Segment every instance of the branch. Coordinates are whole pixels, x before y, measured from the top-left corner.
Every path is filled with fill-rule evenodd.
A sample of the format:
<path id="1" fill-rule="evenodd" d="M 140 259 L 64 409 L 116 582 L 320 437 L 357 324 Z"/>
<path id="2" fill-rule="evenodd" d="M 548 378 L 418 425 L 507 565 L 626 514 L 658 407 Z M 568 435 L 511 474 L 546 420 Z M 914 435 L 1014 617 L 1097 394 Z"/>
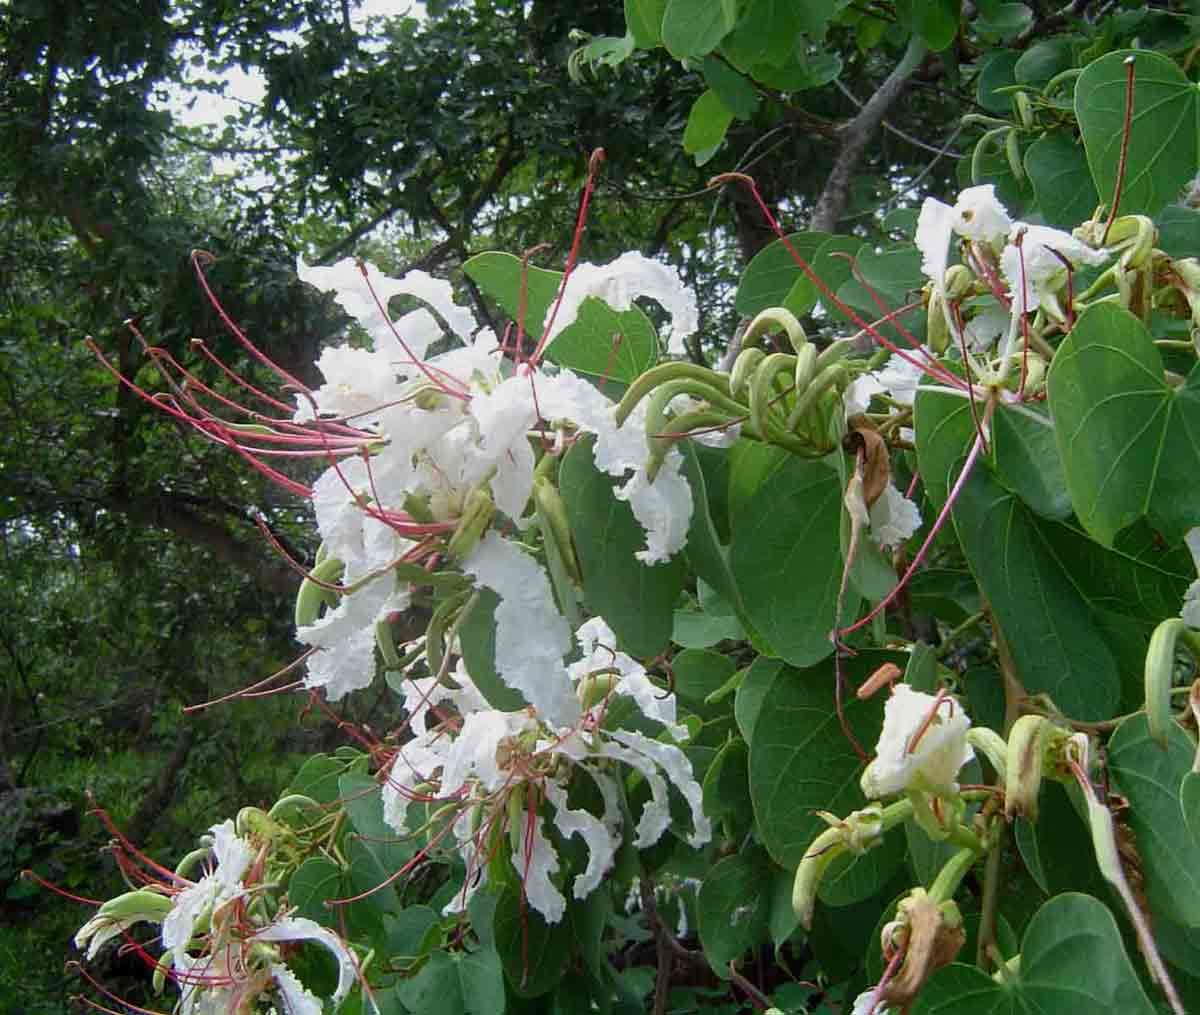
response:
<path id="1" fill-rule="evenodd" d="M 1040 39 L 1064 26 L 1074 19 L 1082 17 L 1089 4 L 1089 0 L 1073 0 L 1068 5 L 1058 12 L 1036 19 L 1023 31 L 1017 37 L 1014 44 L 1016 48 L 1024 48 L 1032 41 Z"/>
<path id="2" fill-rule="evenodd" d="M 871 98 L 841 133 L 843 145 L 817 204 L 808 229 L 815 231 L 835 232 L 848 198 L 852 176 L 874 133 L 891 107 L 902 93 L 909 79 L 925 55 L 925 46 L 915 35 L 910 41 L 903 57 Z"/>

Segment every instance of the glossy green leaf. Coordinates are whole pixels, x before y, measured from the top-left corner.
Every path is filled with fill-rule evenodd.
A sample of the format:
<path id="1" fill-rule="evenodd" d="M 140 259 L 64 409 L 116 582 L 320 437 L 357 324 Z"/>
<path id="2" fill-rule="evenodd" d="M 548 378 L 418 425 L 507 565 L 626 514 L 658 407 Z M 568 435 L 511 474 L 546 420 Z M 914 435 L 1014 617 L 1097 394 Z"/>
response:
<path id="1" fill-rule="evenodd" d="M 703 708 L 706 697 L 726 684 L 736 671 L 736 665 L 732 659 L 722 653 L 689 649 L 675 655 L 671 663 L 674 680 L 674 690 L 678 699 L 693 709 Z"/>
<path id="2" fill-rule="evenodd" d="M 829 655 L 843 565 L 839 537 L 842 489 L 836 472 L 820 462 L 792 458 L 771 475 L 734 519 L 730 560 L 748 617 L 780 656 L 794 665 L 809 665 Z M 846 593 L 845 616 L 851 615 L 858 606 L 857 595 Z"/>
<path id="3" fill-rule="evenodd" d="M 1099 541 L 1110 546 L 1118 532 L 1144 516 L 1170 542 L 1178 542 L 1200 517 L 1200 381 L 1200 369 L 1194 370 L 1181 388 L 1173 389 L 1164 380 L 1161 358 L 1145 325 L 1123 308 L 1107 303 L 1088 307 L 1060 347 L 1048 375 L 1049 404 L 1056 423 L 1056 438 L 1075 512 L 1085 529 Z"/>
<path id="4" fill-rule="evenodd" d="M 1173 258 L 1191 257 L 1200 254 L 1200 210 L 1180 205 L 1168 205 L 1156 218 L 1155 223 L 1158 228 L 1159 236 L 1156 246 Z"/>
<path id="5" fill-rule="evenodd" d="M 919 996 L 913 1008 L 914 1015 L 1028 1015 L 1032 1013 L 1101 1012 L 1129 1015 L 1154 1015 L 1156 1009 L 1145 994 L 1122 943 L 1121 936 L 1112 914 L 1102 903 L 1087 895 L 1068 893 L 1053 898 L 1039 909 L 1026 929 L 1022 943 L 1020 967 L 1008 982 L 998 983 L 976 967 L 956 963 L 934 974 Z"/>
<path id="6" fill-rule="evenodd" d="M 1049 38 L 1035 43 L 1022 53 L 1014 68 L 1014 76 L 1017 82 L 1041 89 L 1055 76 L 1073 66 L 1074 61 L 1073 46 L 1070 39 L 1062 38 Z"/>
<path id="7" fill-rule="evenodd" d="M 740 120 L 747 120 L 752 117 L 761 100 L 760 96 L 750 81 L 724 61 L 711 56 L 705 59 L 702 70 L 706 82 L 711 90 L 716 93 L 724 107 Z"/>
<path id="8" fill-rule="evenodd" d="M 1015 67 L 1020 55 L 1012 50 L 998 49 L 991 49 L 982 56 L 976 84 L 976 99 L 984 110 L 990 113 L 1001 115 L 1011 112 L 1012 101 L 1008 94 L 998 90 L 1016 84 Z"/>
<path id="9" fill-rule="evenodd" d="M 400 869 L 416 852 L 418 845 L 411 839 L 401 839 L 383 819 L 383 813 L 380 784 L 374 777 L 351 773 L 339 777 L 339 792 L 352 827 L 352 833 L 375 858 L 382 870 L 392 873 Z"/>
<path id="10" fill-rule="evenodd" d="M 794 49 L 797 31 L 806 31 L 817 37 L 823 29 L 821 14 L 827 20 L 832 10 L 833 0 L 819 0 L 799 5 L 789 0 L 749 0 L 742 11 L 733 30 L 722 43 L 722 53 L 735 66 L 745 71 L 758 64 L 778 65 L 786 61 Z M 809 29 L 820 26 L 820 31 L 813 32 Z"/>
<path id="11" fill-rule="evenodd" d="M 961 0 L 902 0 L 896 4 L 898 20 L 921 38 L 931 51 L 937 52 L 946 49 L 958 34 Z"/>
<path id="12" fill-rule="evenodd" d="M 1048 414 L 1033 408 L 1022 411 L 998 411 L 994 413 L 992 435 L 996 469 L 1003 483 L 1014 491 L 1030 509 L 1041 516 L 1058 520 L 1066 519 L 1071 513 L 1071 503 L 1064 472 L 1058 453 L 1054 428 Z"/>
<path id="13" fill-rule="evenodd" d="M 1133 154 L 1121 194 L 1120 213 L 1156 215 L 1164 206 L 1175 201 L 1181 189 L 1193 179 L 1200 156 L 1200 94 L 1171 58 L 1145 50 L 1112 52 L 1086 66 L 1075 85 L 1075 109 L 1097 191 L 1105 202 L 1111 202 L 1115 191 L 1123 139 L 1127 96 L 1127 57 L 1134 56 L 1135 79 L 1129 149 Z"/>
<path id="14" fill-rule="evenodd" d="M 429 1015 L 493 1015 L 505 1009 L 504 979 L 499 957 L 493 949 L 480 949 L 474 952 L 434 952 L 413 978 L 403 980 L 398 989 L 399 1000 L 411 1011 Z"/>
<path id="15" fill-rule="evenodd" d="M 308 759 L 294 778 L 286 793 L 306 796 L 320 804 L 330 804 L 337 800 L 339 793 L 338 780 L 350 767 L 347 762 L 328 755 L 318 754 Z"/>
<path id="16" fill-rule="evenodd" d="M 753 811 L 749 788 L 749 758 L 747 745 L 740 739 L 735 738 L 728 741 L 717 753 L 705 774 L 703 788 L 704 812 L 714 821 L 729 820 L 734 828 L 746 831 L 753 819 Z"/>
<path id="17" fill-rule="evenodd" d="M 815 812 L 825 810 L 842 816 L 866 804 L 858 783 L 864 766 L 842 729 L 834 705 L 834 668 L 831 660 L 805 670 L 783 667 L 770 683 L 749 736 L 751 792 L 759 838 L 780 866 L 795 868 L 818 833 L 827 826 Z M 882 723 L 883 695 L 862 702 L 853 696 L 853 689 L 885 661 L 904 665 L 904 654 L 866 649 L 842 664 L 848 682 L 844 714 L 851 730 L 866 751 L 874 749 Z"/>
<path id="18" fill-rule="evenodd" d="M 981 3 L 974 24 L 975 31 L 981 36 L 989 41 L 997 41 L 1010 38 L 1022 32 L 1032 22 L 1032 11 L 1025 3 Z"/>
<path id="19" fill-rule="evenodd" d="M 733 27 L 735 16 L 734 6 L 726 0 L 668 0 L 662 24 L 662 40 L 669 53 L 678 59 L 702 56 L 716 48 Z"/>
<path id="20" fill-rule="evenodd" d="M 699 933 L 705 956 L 716 973 L 724 978 L 729 977 L 728 964 L 766 938 L 770 903 L 769 891 L 771 870 L 767 856 L 759 849 L 751 848 L 720 860 L 706 875 L 698 893 L 697 910 Z"/>
<path id="21" fill-rule="evenodd" d="M 1122 723 L 1108 744 L 1108 765 L 1116 791 L 1128 799 L 1130 807 L 1122 817 L 1133 833 L 1142 862 L 1145 892 L 1152 909 L 1187 927 L 1200 927 L 1200 850 L 1184 818 L 1179 794 L 1184 777 L 1190 772 L 1195 753 L 1195 742 L 1177 723 L 1169 723 L 1167 745 L 1165 751 L 1151 737 L 1145 715 L 1135 715 Z"/>
<path id="22" fill-rule="evenodd" d="M 473 607 L 463 618 L 458 633 L 463 656 L 474 683 L 491 707 L 506 711 L 513 711 L 526 707 L 527 703 L 522 695 L 502 681 L 495 669 L 495 612 L 500 597 L 492 590 L 482 589 Z"/>
<path id="23" fill-rule="evenodd" d="M 332 911 L 325 905 L 326 901 L 343 897 L 342 871 L 335 863 L 323 857 L 309 857 L 293 874 L 288 883 L 288 899 L 290 904 L 296 907 L 298 915 L 312 919 L 324 925 L 329 925 Z"/>
<path id="24" fill-rule="evenodd" d="M 831 863 L 820 884 L 818 895 L 821 902 L 830 907 L 841 907 L 863 901 L 874 896 L 888 884 L 904 864 L 907 848 L 906 838 L 903 829 L 897 828 L 888 832 L 879 844 L 862 855 L 843 854 Z"/>
<path id="25" fill-rule="evenodd" d="M 1100 202 L 1090 172 L 1085 151 L 1069 131 L 1052 131 L 1045 134 L 1029 146 L 1024 155 L 1024 167 L 1034 190 L 1038 206 L 1049 225 L 1069 230 L 1090 217 Z"/>
<path id="26" fill-rule="evenodd" d="M 1194 845 L 1200 850 L 1200 772 L 1190 771 L 1183 778 L 1180 789 L 1180 803 L 1185 822 L 1192 834 Z"/>
<path id="27" fill-rule="evenodd" d="M 603 616 L 616 634 L 623 649 L 635 656 L 649 659 L 663 651 L 671 636 L 675 600 L 682 588 L 684 571 L 680 554 L 668 562 L 651 567 L 639 562 L 634 554 L 645 546 L 645 535 L 628 504 L 615 498 L 611 478 L 594 467 L 590 441 L 579 441 L 565 454 L 560 470 L 559 483 L 583 575 L 584 597 L 590 612 Z"/>

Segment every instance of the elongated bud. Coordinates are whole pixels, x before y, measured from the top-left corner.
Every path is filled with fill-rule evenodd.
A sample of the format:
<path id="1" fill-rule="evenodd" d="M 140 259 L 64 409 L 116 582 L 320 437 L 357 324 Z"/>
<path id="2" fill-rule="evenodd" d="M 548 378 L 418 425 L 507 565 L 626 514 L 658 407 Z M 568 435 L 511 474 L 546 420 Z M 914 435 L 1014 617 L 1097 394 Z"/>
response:
<path id="1" fill-rule="evenodd" d="M 552 540 L 565 570 L 570 578 L 577 583 L 582 581 L 582 574 L 575 552 L 566 509 L 558 490 L 548 478 L 538 476 L 533 483 L 533 496 L 538 517 L 543 527 L 543 537 Z"/>
<path id="2" fill-rule="evenodd" d="M 317 620 L 323 605 L 335 603 L 338 594 L 323 586 L 338 582 L 344 572 L 344 564 L 339 559 L 327 556 L 318 564 L 312 570 L 302 583 L 297 595 L 294 614 L 295 625 L 299 628 L 309 626 Z"/>
<path id="3" fill-rule="evenodd" d="M 155 994 L 160 995 L 164 990 L 166 979 L 173 963 L 173 949 L 166 949 L 158 959 L 154 967 L 152 977 L 152 986 Z"/>
<path id="4" fill-rule="evenodd" d="M 1177 643 L 1187 627 L 1181 618 L 1171 618 L 1159 624 L 1152 634 L 1146 656 L 1144 673 L 1145 707 L 1149 734 L 1161 747 L 1166 748 L 1172 719 L 1170 693 L 1174 675 Z"/>
<path id="5" fill-rule="evenodd" d="M 797 394 L 803 391 L 812 381 L 816 374 L 818 354 L 816 347 L 810 344 L 806 344 L 797 353 L 794 371 L 794 383 Z"/>
<path id="6" fill-rule="evenodd" d="M 932 289 L 929 296 L 927 308 L 927 343 L 934 352 L 939 355 L 945 353 L 950 344 L 951 336 L 946 317 L 945 301 L 939 291 Z"/>
<path id="7" fill-rule="evenodd" d="M 1035 119 L 1032 104 L 1026 91 L 1019 91 L 1014 96 L 1014 104 L 1017 117 L 1024 129 L 1031 130 L 1035 124 Z"/>
<path id="8" fill-rule="evenodd" d="M 1005 139 L 1005 153 L 1011 170 L 1018 183 L 1022 183 L 1026 178 L 1021 155 L 1018 132 L 1014 129 L 1009 131 Z"/>
<path id="9" fill-rule="evenodd" d="M 744 401 L 748 398 L 749 386 L 752 378 L 758 367 L 766 357 L 766 352 L 759 347 L 749 347 L 741 350 L 734 363 L 730 376 L 730 392 L 733 398 Z"/>
<path id="10" fill-rule="evenodd" d="M 806 929 L 810 927 L 820 883 L 831 862 L 846 851 L 861 855 L 881 842 L 885 830 L 892 825 L 900 811 L 890 807 L 892 821 L 886 821 L 883 807 L 878 804 L 871 804 L 840 821 L 831 815 L 819 813 L 832 826 L 820 834 L 805 853 L 797 870 L 793 886 L 792 905 L 801 923 Z"/>
<path id="11" fill-rule="evenodd" d="M 144 889 L 125 893 L 103 903 L 97 912 L 97 916 L 117 921 L 135 918 L 152 921 L 165 917 L 172 907 L 172 901 L 160 893 Z"/>
<path id="12" fill-rule="evenodd" d="M 1019 718 L 1013 725 L 1009 735 L 1006 756 L 1005 791 L 1005 817 L 1010 820 L 1015 816 L 1020 816 L 1036 822 L 1041 783 L 1044 774 L 1047 737 L 1052 727 L 1048 720 L 1038 715 L 1026 715 Z"/>
<path id="13" fill-rule="evenodd" d="M 808 341 L 803 327 L 797 318 L 785 307 L 772 307 L 763 310 L 752 320 L 742 337 L 743 350 L 754 346 L 760 336 L 778 329 L 785 331 L 792 349 L 798 352 Z"/>
<path id="14" fill-rule="evenodd" d="M 450 556 L 456 560 L 462 561 L 472 552 L 492 522 L 495 512 L 495 507 L 488 489 L 483 485 L 473 488 L 468 495 L 456 528 L 449 541 L 447 549 Z"/>

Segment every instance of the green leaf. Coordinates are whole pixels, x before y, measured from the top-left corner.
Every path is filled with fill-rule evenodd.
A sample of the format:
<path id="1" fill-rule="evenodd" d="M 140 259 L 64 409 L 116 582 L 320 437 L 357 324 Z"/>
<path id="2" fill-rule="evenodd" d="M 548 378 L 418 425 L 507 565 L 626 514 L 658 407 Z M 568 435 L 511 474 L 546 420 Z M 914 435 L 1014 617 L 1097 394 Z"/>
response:
<path id="1" fill-rule="evenodd" d="M 760 102 L 761 98 L 750 81 L 727 63 L 712 56 L 705 58 L 702 69 L 705 80 L 711 90 L 716 93 L 724 107 L 740 120 L 749 120 L 753 115 Z"/>
<path id="2" fill-rule="evenodd" d="M 653 49 L 662 42 L 662 23 L 668 0 L 624 0 L 624 7 L 627 29 L 633 36 L 636 46 L 641 49 Z"/>
<path id="3" fill-rule="evenodd" d="M 702 56 L 714 50 L 733 27 L 734 19 L 730 5 L 722 0 L 668 0 L 662 24 L 662 41 L 671 55 L 678 59 Z"/>
<path id="4" fill-rule="evenodd" d="M 980 62 L 980 68 L 976 83 L 976 98 L 982 108 L 989 113 L 1004 115 L 1011 112 L 1012 101 L 1008 94 L 999 90 L 1015 84 L 1015 68 L 1020 55 L 1012 50 L 992 49 L 985 53 Z"/>
<path id="5" fill-rule="evenodd" d="M 1052 38 L 1035 43 L 1020 56 L 1014 68 L 1014 75 L 1017 82 L 1039 89 L 1043 88 L 1053 77 L 1075 65 L 1072 41 L 1064 38 Z"/>
<path id="6" fill-rule="evenodd" d="M 735 309 L 743 316 L 752 317 L 765 309 L 776 306 L 784 306 L 798 317 L 804 316 L 816 305 L 817 290 L 809 283 L 782 240 L 775 240 L 757 253 L 751 260 L 742 275 L 735 299 Z M 825 232 L 798 232 L 787 235 L 788 243 L 810 264 L 814 261 L 821 246 L 832 237 Z"/>
<path id="7" fill-rule="evenodd" d="M 1044 517 L 1061 520 L 1071 516 L 1071 503 L 1065 476 L 1057 448 L 1054 427 L 1049 415 L 1033 408 L 1018 412 L 1001 410 L 994 413 L 992 438 L 998 475 L 1034 512 Z"/>
<path id="8" fill-rule="evenodd" d="M 583 374 L 626 382 L 633 380 L 657 361 L 658 336 L 649 318 L 637 306 L 621 312 L 614 311 L 598 298 L 584 299 L 575 321 L 561 332 L 546 349 L 546 359 Z M 520 320 L 522 279 L 524 273 L 525 305 L 524 330 L 535 338 L 542 334 L 549 311 L 556 299 L 562 277 L 561 272 L 529 265 L 525 270 L 519 257 L 503 252 L 490 251 L 476 255 L 464 263 L 463 270 L 485 294 L 496 300 L 513 321 Z"/>
<path id="9" fill-rule="evenodd" d="M 635 656 L 648 659 L 657 655 L 668 645 L 673 625 L 674 604 L 683 585 L 684 569 L 681 554 L 666 563 L 650 567 L 637 560 L 634 554 L 645 546 L 645 534 L 628 504 L 615 498 L 610 477 L 594 468 L 591 440 L 577 442 L 564 457 L 560 470 L 559 484 L 583 574 L 584 597 L 590 612 L 605 617 L 624 650 Z"/>
<path id="10" fill-rule="evenodd" d="M 1046 546 L 1043 527 L 1014 494 L 1004 489 L 983 465 L 979 465 L 962 488 L 953 512 L 955 527 L 973 571 L 1008 642 L 1025 688 L 1031 693 L 1047 693 L 1066 714 L 1079 719 L 1098 720 L 1112 716 L 1120 698 L 1120 675 L 1112 654 L 1098 632 L 1083 594 Z"/>
<path id="11" fill-rule="evenodd" d="M 1164 206 L 1175 201 L 1181 189 L 1193 180 L 1200 157 L 1200 95 L 1172 58 L 1148 51 L 1122 51 L 1107 54 L 1086 67 L 1075 85 L 1075 109 L 1097 192 L 1109 203 L 1115 192 L 1123 140 L 1127 94 L 1127 57 L 1134 57 L 1133 113 L 1129 136 L 1129 166 L 1122 191 L 1119 213 L 1156 215 Z"/>
<path id="12" fill-rule="evenodd" d="M 323 857 L 310 857 L 293 873 L 288 883 L 288 902 L 296 907 L 297 915 L 306 917 L 326 926 L 331 924 L 332 910 L 325 905 L 326 901 L 342 897 L 343 883 L 341 869 L 333 862 Z"/>
<path id="13" fill-rule="evenodd" d="M 412 858 L 419 846 L 411 839 L 400 839 L 392 828 L 384 822 L 380 784 L 373 777 L 349 772 L 339 778 L 339 792 L 355 836 L 369 852 L 373 854 L 381 869 L 389 874 L 394 873 Z"/>
<path id="14" fill-rule="evenodd" d="M 742 739 L 731 739 L 719 750 L 706 771 L 703 786 L 704 812 L 714 821 L 729 820 L 735 829 L 746 831 L 753 820 L 753 810 L 749 790 L 748 747 Z"/>
<path id="15" fill-rule="evenodd" d="M 769 893 L 771 866 L 764 852 L 753 847 L 718 862 L 705 877 L 699 891 L 697 905 L 698 929 L 705 956 L 716 973 L 724 979 L 729 975 L 728 964 L 766 938 L 770 903 Z"/>
<path id="16" fill-rule="evenodd" d="M 765 656 L 758 656 L 750 666 L 736 692 L 735 699 L 735 719 L 744 740 L 750 743 L 760 713 L 763 701 L 776 678 L 788 668 L 781 660 L 772 659 Z"/>
<path id="17" fill-rule="evenodd" d="M 1166 750 L 1152 740 L 1145 715 L 1136 715 L 1122 722 L 1108 744 L 1108 765 L 1117 792 L 1128 799 L 1130 806 L 1123 819 L 1132 831 L 1142 863 L 1145 892 L 1153 910 L 1186 927 L 1200 927 L 1200 849 L 1185 820 L 1181 806 L 1180 791 L 1184 777 L 1190 773 L 1196 750 L 1194 741 L 1177 723 L 1169 723 Z"/>
<path id="18" fill-rule="evenodd" d="M 429 905 L 408 906 L 396 914 L 385 918 L 387 956 L 391 959 L 407 963 L 425 954 L 440 941 L 438 915 Z"/>
<path id="19" fill-rule="evenodd" d="M 523 902 L 520 885 L 509 884 L 502 892 L 497 903 L 493 925 L 494 940 L 508 983 L 520 997 L 537 997 L 552 991 L 567 970 L 572 938 L 559 927 L 547 924 L 539 913 Z"/>
<path id="20" fill-rule="evenodd" d="M 819 462 L 790 458 L 760 486 L 749 502 L 734 518 L 730 560 L 748 617 L 780 656 L 794 665 L 809 665 L 829 655 L 843 565 L 839 537 L 842 489 L 836 471 Z M 845 615 L 852 615 L 858 607 L 857 596 L 847 591 Z"/>
<path id="21" fill-rule="evenodd" d="M 1200 251 L 1200 210 L 1180 205 L 1168 205 L 1156 218 L 1155 222 L 1159 232 L 1157 247 L 1173 258 L 1180 258 L 1194 256 Z"/>
<path id="22" fill-rule="evenodd" d="M 935 52 L 947 49 L 958 34 L 961 0 L 901 0 L 896 5 L 898 21 L 923 39 L 930 50 Z"/>
<path id="23" fill-rule="evenodd" d="M 821 881 L 817 897 L 826 905 L 838 908 L 860 902 L 873 897 L 887 885 L 904 863 L 907 846 L 905 834 L 900 828 L 889 830 L 880 843 L 860 856 L 844 854 L 833 861 Z"/>
<path id="24" fill-rule="evenodd" d="M 979 5 L 979 12 L 974 23 L 975 30 L 982 37 L 995 42 L 1016 35 L 1025 29 L 1032 22 L 1032 12 L 1028 6 L 1022 3 L 987 3 Z"/>
<path id="25" fill-rule="evenodd" d="M 339 792 L 338 782 L 340 777 L 350 767 L 348 763 L 328 755 L 317 754 L 307 760 L 292 781 L 285 795 L 296 794 L 306 796 L 321 804 L 330 804 L 337 800 Z"/>
<path id="26" fill-rule="evenodd" d="M 1190 771 L 1184 776 L 1180 790 L 1180 803 L 1185 822 L 1192 834 L 1194 844 L 1200 849 L 1200 772 Z"/>
<path id="27" fill-rule="evenodd" d="M 727 130 L 733 119 L 733 114 L 714 90 L 708 89 L 699 96 L 691 108 L 683 137 L 683 145 L 685 152 L 693 155 L 716 147 L 723 141 Z"/>
<path id="28" fill-rule="evenodd" d="M 1200 517 L 1200 374 L 1195 368 L 1181 388 L 1173 390 L 1164 379 L 1161 358 L 1146 327 L 1131 313 L 1108 302 L 1085 309 L 1056 355 L 1048 375 L 1049 404 L 1056 423 L 1056 437 L 1075 513 L 1086 530 L 1097 540 L 1110 546 L 1118 532 L 1144 516 L 1170 542 L 1178 542 Z"/>
<path id="29" fill-rule="evenodd" d="M 1085 150 L 1074 139 L 1070 131 L 1049 131 L 1029 146 L 1024 155 L 1024 167 L 1033 187 L 1038 206 L 1049 225 L 1069 230 L 1090 217 L 1100 202 L 1088 165 Z"/>
<path id="30" fill-rule="evenodd" d="M 716 652 L 689 649 L 675 655 L 671 662 L 676 696 L 680 701 L 697 710 L 702 709 L 706 697 L 726 684 L 736 671 L 736 665 L 731 658 Z"/>
<path id="31" fill-rule="evenodd" d="M 504 980 L 499 957 L 493 949 L 481 949 L 474 952 L 434 952 L 413 978 L 402 981 L 398 989 L 398 997 L 408 1010 L 426 1015 L 494 1015 L 505 1010 Z"/>
<path id="32" fill-rule="evenodd" d="M 823 7 L 831 12 L 832 0 L 820 0 L 799 5 L 790 0 L 749 0 L 730 35 L 723 41 L 722 52 L 734 66 L 744 71 L 760 63 L 776 66 L 786 61 L 794 49 L 798 32 L 810 30 L 801 23 L 815 23 L 814 14 L 820 15 Z"/>
<path id="33" fill-rule="evenodd" d="M 1068 893 L 1053 898 L 1038 910 L 1026 929 L 1022 944 L 1020 967 L 1008 982 L 998 983 L 978 968 L 955 963 L 937 972 L 923 988 L 914 1006 L 914 1015 L 1019 1015 L 1026 1013 L 1109 1012 L 1124 1015 L 1154 1015 L 1155 1008 L 1143 990 L 1123 946 L 1119 930 L 1108 908 L 1088 895 Z"/>
<path id="34" fill-rule="evenodd" d="M 804 670 L 782 667 L 766 691 L 748 740 L 750 748 L 750 786 L 759 838 L 779 865 L 794 869 L 825 823 L 815 812 L 825 810 L 842 816 L 866 804 L 858 782 L 864 766 L 841 728 L 834 706 L 834 669 L 832 661 Z M 866 650 L 842 663 L 848 685 L 844 713 L 849 726 L 865 750 L 872 749 L 882 725 L 883 695 L 863 702 L 854 697 L 852 689 L 886 661 L 903 665 L 907 658 L 900 653 Z"/>

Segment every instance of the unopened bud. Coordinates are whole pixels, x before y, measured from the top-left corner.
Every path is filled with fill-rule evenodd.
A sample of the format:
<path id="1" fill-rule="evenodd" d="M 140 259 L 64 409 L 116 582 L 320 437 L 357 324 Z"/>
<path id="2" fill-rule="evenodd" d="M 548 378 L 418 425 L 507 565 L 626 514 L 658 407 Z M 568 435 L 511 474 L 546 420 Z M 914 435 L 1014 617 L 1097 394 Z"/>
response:
<path id="1" fill-rule="evenodd" d="M 1145 660 L 1144 679 L 1145 703 L 1148 731 L 1152 739 L 1165 749 L 1167 745 L 1172 720 L 1170 693 L 1174 677 L 1177 642 L 1186 629 L 1185 621 L 1177 617 L 1162 621 L 1155 629 L 1151 637 Z"/>
<path id="2" fill-rule="evenodd" d="M 1037 821 L 1040 788 L 1044 773 L 1046 740 L 1051 724 L 1041 715 L 1025 715 L 1017 719 L 1009 733 L 1006 758 L 1005 789 L 1005 817 L 1010 820 L 1016 815 L 1031 821 Z"/>
<path id="3" fill-rule="evenodd" d="M 927 309 L 927 342 L 930 348 L 938 355 L 944 354 L 950 345 L 951 337 L 949 326 L 947 322 L 945 300 L 942 293 L 935 289 L 930 292 Z"/>
<path id="4" fill-rule="evenodd" d="M 467 497 L 456 528 L 449 541 L 447 549 L 450 556 L 459 561 L 464 560 L 474 549 L 492 522 L 495 512 L 495 507 L 489 492 L 484 486 L 477 486 L 471 490 Z"/>

